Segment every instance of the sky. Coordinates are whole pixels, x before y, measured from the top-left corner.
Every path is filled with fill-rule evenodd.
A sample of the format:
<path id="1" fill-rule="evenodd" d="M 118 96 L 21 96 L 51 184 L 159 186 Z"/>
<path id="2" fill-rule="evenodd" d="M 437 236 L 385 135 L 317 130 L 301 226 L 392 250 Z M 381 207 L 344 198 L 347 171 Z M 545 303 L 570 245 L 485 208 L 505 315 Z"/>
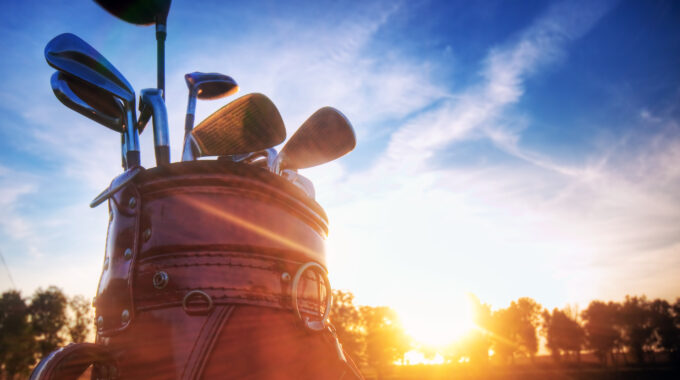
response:
<path id="1" fill-rule="evenodd" d="M 393 306 L 410 332 L 436 338 L 444 327 L 461 320 L 468 293 L 498 309 L 525 295 L 550 308 L 576 304 L 583 309 L 591 299 L 621 300 L 627 293 L 674 299 L 680 295 L 680 52 L 680 3 L 674 1 L 372 1 L 230 2 L 174 0 L 170 11 L 166 49 L 166 93 L 173 161 L 179 159 L 187 93 L 183 74 L 196 71 L 225 73 L 238 81 L 241 93 L 262 92 L 276 103 L 290 134 L 318 108 L 329 105 L 340 109 L 354 125 L 358 140 L 357 149 L 339 160 L 300 172 L 314 182 L 318 200 L 331 220 L 326 252 L 332 287 L 351 291 L 359 304 Z M 16 286 L 26 297 L 39 287 L 57 285 L 70 294 L 94 295 L 103 260 L 108 217 L 105 205 L 90 210 L 89 201 L 121 173 L 119 137 L 115 133 L 64 107 L 54 96 L 48 83 L 53 70 L 44 61 L 43 50 L 49 40 L 62 32 L 75 33 L 108 58 L 138 91 L 155 86 L 155 28 L 137 27 L 113 18 L 92 1 L 32 1 L 0 4 L 0 69 L 7 74 L 0 84 L 0 232 L 0 250 L 10 271 L 0 267 L 0 291 Z M 196 119 L 200 121 L 234 98 L 198 102 Z M 151 135 L 145 132 L 141 138 L 143 166 L 154 167 Z"/>

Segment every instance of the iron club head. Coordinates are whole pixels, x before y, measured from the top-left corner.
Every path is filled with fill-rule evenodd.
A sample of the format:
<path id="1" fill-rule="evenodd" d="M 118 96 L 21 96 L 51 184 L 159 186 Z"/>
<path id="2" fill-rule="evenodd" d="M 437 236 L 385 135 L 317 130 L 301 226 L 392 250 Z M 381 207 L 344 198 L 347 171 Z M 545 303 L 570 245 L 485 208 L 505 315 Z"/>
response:
<path id="1" fill-rule="evenodd" d="M 257 151 L 277 145 L 285 140 L 286 132 L 282 118 L 273 102 L 263 94 L 253 93 L 244 96 L 228 104 L 212 114 L 191 131 L 188 142 L 196 152 L 196 156 L 211 156 L 234 155 Z"/>
<path id="2" fill-rule="evenodd" d="M 140 165 L 139 143 L 136 123 L 135 102 L 135 95 L 131 85 L 119 71 L 98 52 L 79 37 L 69 33 L 64 33 L 52 39 L 45 48 L 45 57 L 49 65 L 100 91 L 116 97 L 123 103 L 125 114 L 124 120 L 125 130 L 125 168 L 136 166 Z"/>
<path id="3" fill-rule="evenodd" d="M 124 133 L 123 119 L 124 111 L 122 105 L 111 95 L 74 78 L 69 78 L 67 74 L 57 71 L 51 76 L 51 87 L 56 97 L 65 105 L 75 111 L 117 132 Z"/>
<path id="4" fill-rule="evenodd" d="M 323 107 L 310 116 L 298 129 L 280 151 L 274 162 L 273 171 L 279 175 L 283 169 L 302 169 L 322 164 L 338 158 L 354 149 L 356 142 L 354 130 L 347 118 L 337 109 L 330 107 Z"/>

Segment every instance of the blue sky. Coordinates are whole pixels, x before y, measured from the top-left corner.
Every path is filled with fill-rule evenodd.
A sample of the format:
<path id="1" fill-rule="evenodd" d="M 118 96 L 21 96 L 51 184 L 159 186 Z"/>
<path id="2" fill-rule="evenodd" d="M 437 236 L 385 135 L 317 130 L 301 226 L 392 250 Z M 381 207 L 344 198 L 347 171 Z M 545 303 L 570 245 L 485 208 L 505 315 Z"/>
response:
<path id="1" fill-rule="evenodd" d="M 441 325 L 460 308 L 462 294 L 471 293 L 498 308 L 521 296 L 531 296 L 549 308 L 575 302 L 584 307 L 591 298 L 620 299 L 627 293 L 672 298 L 680 295 L 680 83 L 680 3 L 672 1 L 597 1 L 361 2 L 339 1 L 225 3 L 173 1 L 168 23 L 166 80 L 173 160 L 179 158 L 186 100 L 185 72 L 221 72 L 235 77 L 243 93 L 264 92 L 278 105 L 290 135 L 312 112 L 326 104 L 339 108 L 353 123 L 359 140 L 355 151 L 340 160 L 301 172 L 315 182 L 318 201 L 329 213 L 328 259 L 333 287 L 354 291 L 360 304 L 389 304 L 402 314 L 406 324 L 421 321 L 436 309 Z M 115 19 L 91 1 L 3 2 L 0 17 L 3 80 L 0 84 L 0 247 L 17 287 L 29 295 L 38 286 L 58 285 L 68 292 L 93 296 L 103 257 L 107 219 L 106 208 L 88 209 L 88 202 L 120 172 L 119 136 L 62 106 L 49 89 L 51 70 L 42 57 L 45 44 L 58 33 L 74 32 L 107 57 L 138 90 L 155 86 L 155 44 L 153 27 L 136 27 Z M 222 100 L 198 102 L 197 120 L 201 120 L 226 103 Z M 142 134 L 142 165 L 153 166 L 152 139 Z M 10 288 L 8 277 L 0 272 L 0 287 Z"/>

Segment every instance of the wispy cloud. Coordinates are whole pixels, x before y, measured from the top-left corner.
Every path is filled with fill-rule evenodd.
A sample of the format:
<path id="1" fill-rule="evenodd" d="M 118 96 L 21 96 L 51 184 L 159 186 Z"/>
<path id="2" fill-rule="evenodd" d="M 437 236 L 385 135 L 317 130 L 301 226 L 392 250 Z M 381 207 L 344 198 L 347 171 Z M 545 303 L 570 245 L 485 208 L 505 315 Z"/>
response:
<path id="1" fill-rule="evenodd" d="M 553 6 L 530 26 L 501 46 L 492 47 L 482 65 L 482 80 L 461 92 L 444 95 L 430 108 L 407 121 L 392 134 L 388 146 L 373 166 L 362 174 L 341 175 L 334 181 L 318 183 L 322 204 L 329 204 L 336 237 L 332 237 L 332 263 L 354 275 L 337 279 L 343 287 L 370 290 L 363 282 L 372 277 L 374 268 L 382 266 L 381 278 L 399 290 L 392 300 L 372 290 L 361 291 L 370 302 L 397 303 L 405 291 L 431 293 L 434 284 L 444 285 L 443 290 L 477 291 L 484 299 L 503 304 L 520 294 L 533 296 L 548 305 L 570 301 L 584 301 L 593 294 L 620 298 L 620 293 L 592 292 L 592 288 L 613 290 L 608 284 L 615 280 L 611 273 L 628 273 L 629 289 L 661 291 L 662 286 L 650 286 L 645 273 L 635 273 L 628 263 L 654 251 L 677 250 L 680 216 L 677 194 L 680 176 L 671 162 L 678 162 L 679 132 L 671 119 L 665 128 L 644 139 L 635 136 L 608 141 L 605 149 L 590 152 L 582 165 L 564 164 L 559 157 L 534 151 L 520 143 L 524 128 L 531 128 L 530 122 L 518 126 L 511 112 L 525 91 L 525 80 L 557 63 L 569 52 L 569 42 L 582 37 L 610 10 L 610 3 L 560 3 Z M 495 147 L 520 161 L 495 162 L 476 168 L 446 168 L 436 163 L 439 155 L 456 144 L 483 139 L 492 143 Z M 646 128 L 644 121 L 661 122 L 643 110 L 640 128 Z M 426 276 L 430 283 L 416 284 L 404 278 Z M 313 177 L 324 169 L 313 169 L 308 172 Z M 366 266 L 355 267 L 355 263 L 368 262 Z M 338 194 L 344 188 L 353 194 Z"/>

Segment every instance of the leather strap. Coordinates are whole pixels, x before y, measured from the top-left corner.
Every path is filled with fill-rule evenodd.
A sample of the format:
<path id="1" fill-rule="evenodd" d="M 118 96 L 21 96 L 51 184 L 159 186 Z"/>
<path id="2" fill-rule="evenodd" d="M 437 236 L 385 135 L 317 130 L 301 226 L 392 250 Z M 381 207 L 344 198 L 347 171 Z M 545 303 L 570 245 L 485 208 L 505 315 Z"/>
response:
<path id="1" fill-rule="evenodd" d="M 138 311 L 180 306 L 188 293 L 197 291 L 206 295 L 214 305 L 238 304 L 268 307 L 282 309 L 291 309 L 291 298 L 292 278 L 303 263 L 272 256 L 248 253 L 213 251 L 183 252 L 159 255 L 139 261 L 134 283 L 134 302 Z M 318 317 L 328 295 L 319 294 L 325 288 L 320 277 L 310 271 L 305 273 L 298 286 L 298 302 L 300 311 L 309 316 Z M 155 285 L 154 277 L 166 277 L 162 286 Z"/>
<path id="2" fill-rule="evenodd" d="M 236 307 L 232 305 L 222 305 L 216 307 L 210 314 L 203 325 L 192 350 L 182 375 L 183 380 L 201 379 L 203 370 L 223 327 Z"/>

